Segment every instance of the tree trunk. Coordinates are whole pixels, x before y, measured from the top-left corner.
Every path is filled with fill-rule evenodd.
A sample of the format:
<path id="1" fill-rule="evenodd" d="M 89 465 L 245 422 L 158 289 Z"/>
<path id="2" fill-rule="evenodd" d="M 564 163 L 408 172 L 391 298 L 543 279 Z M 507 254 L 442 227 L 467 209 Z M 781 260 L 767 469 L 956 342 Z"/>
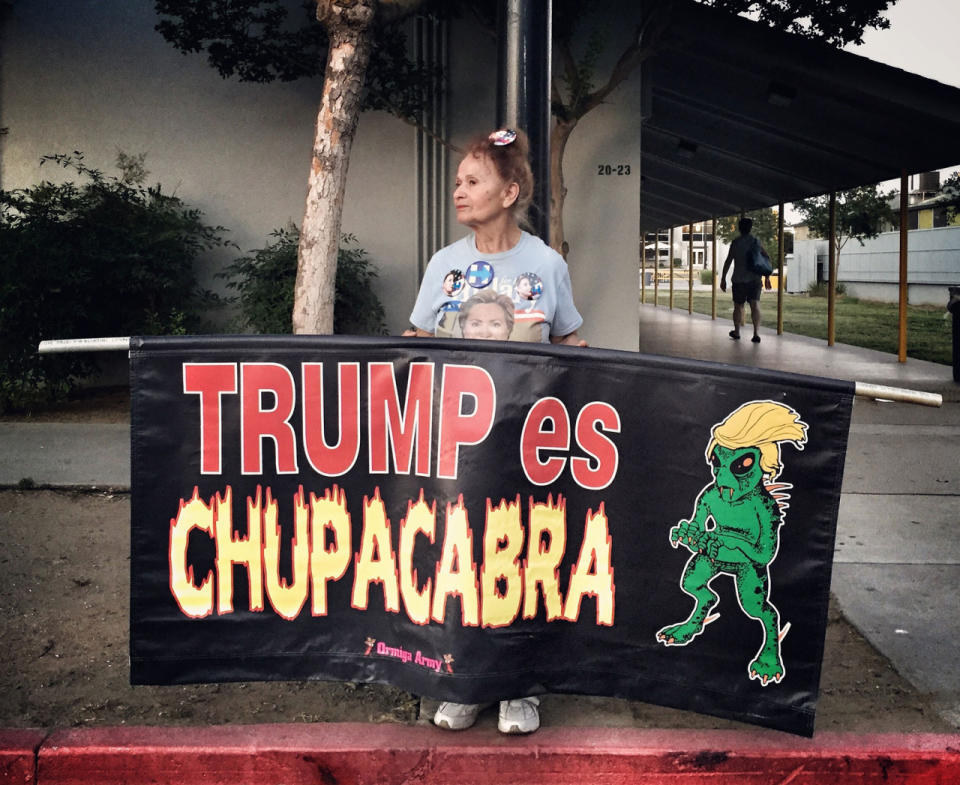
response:
<path id="1" fill-rule="evenodd" d="M 551 161 L 550 166 L 551 189 L 550 212 L 550 234 L 551 246 L 566 258 L 569 248 L 565 241 L 563 223 L 563 210 L 567 189 L 564 183 L 562 166 L 565 147 L 570 136 L 577 124 L 579 118 L 574 118 L 567 120 L 561 120 L 554 116 L 554 124 L 551 131 L 550 150 Z"/>
<path id="2" fill-rule="evenodd" d="M 372 25 L 377 5 L 376 0 L 317 0 L 317 19 L 327 30 L 329 45 L 322 99 L 317 120 L 304 218 L 301 226 L 293 314 L 293 329 L 295 334 L 332 334 L 336 268 L 341 229 L 342 209 L 350 153 L 361 106 L 361 94 L 371 50 Z"/>

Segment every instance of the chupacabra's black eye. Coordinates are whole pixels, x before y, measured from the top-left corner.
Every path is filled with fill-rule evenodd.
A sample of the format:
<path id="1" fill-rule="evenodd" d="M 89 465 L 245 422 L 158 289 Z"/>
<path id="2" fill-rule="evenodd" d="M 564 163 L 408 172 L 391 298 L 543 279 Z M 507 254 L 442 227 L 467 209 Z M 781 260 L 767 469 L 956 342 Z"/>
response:
<path id="1" fill-rule="evenodd" d="M 752 469 L 757 459 L 755 452 L 749 452 L 734 460 L 730 468 L 733 475 L 741 476 L 749 473 Z"/>

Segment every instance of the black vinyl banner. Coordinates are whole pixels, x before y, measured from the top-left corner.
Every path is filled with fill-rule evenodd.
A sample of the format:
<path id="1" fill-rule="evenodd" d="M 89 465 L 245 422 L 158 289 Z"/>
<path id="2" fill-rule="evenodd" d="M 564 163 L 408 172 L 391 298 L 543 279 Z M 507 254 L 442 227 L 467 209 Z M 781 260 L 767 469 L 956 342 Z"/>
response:
<path id="1" fill-rule="evenodd" d="M 382 682 L 447 701 L 482 702 L 549 692 L 620 696 L 812 735 L 825 633 L 835 529 L 853 392 L 852 383 L 617 351 L 439 339 L 245 336 L 133 339 L 131 343 L 132 437 L 131 682 L 138 684 L 290 679 Z"/>

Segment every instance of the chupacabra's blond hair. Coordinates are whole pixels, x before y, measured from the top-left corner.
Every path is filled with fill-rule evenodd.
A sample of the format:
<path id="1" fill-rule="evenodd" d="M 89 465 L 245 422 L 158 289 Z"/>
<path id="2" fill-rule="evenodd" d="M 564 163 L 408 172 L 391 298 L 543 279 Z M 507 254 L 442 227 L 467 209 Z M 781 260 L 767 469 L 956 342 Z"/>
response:
<path id="1" fill-rule="evenodd" d="M 800 415 L 790 407 L 773 401 L 759 401 L 744 404 L 712 429 L 712 438 L 706 450 L 706 458 L 709 464 L 713 451 L 717 445 L 733 450 L 748 447 L 759 447 L 761 471 L 772 479 L 778 476 L 782 467 L 780 459 L 780 442 L 791 442 L 800 450 L 807 441 L 806 433 L 808 425 L 800 420 Z"/>

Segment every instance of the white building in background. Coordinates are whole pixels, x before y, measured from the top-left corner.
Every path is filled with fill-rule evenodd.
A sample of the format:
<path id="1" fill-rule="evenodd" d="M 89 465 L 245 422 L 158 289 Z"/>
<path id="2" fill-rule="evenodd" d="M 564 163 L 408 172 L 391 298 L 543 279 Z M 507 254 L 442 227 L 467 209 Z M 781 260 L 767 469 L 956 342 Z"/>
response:
<path id="1" fill-rule="evenodd" d="M 658 232 L 647 232 L 644 237 L 645 263 L 647 267 L 667 268 L 672 266 L 687 269 L 691 264 L 691 249 L 690 240 L 691 224 L 674 227 L 672 247 L 670 229 L 662 229 Z M 693 238 L 692 247 L 692 264 L 695 270 L 710 268 L 712 263 L 712 250 L 713 230 L 711 220 L 692 223 Z M 725 257 L 728 245 L 718 238 L 717 247 L 717 255 L 721 262 Z"/>
<path id="2" fill-rule="evenodd" d="M 935 172 L 917 176 L 918 185 L 910 195 L 908 211 L 908 301 L 912 304 L 944 305 L 948 297 L 948 286 L 960 286 L 960 219 L 955 218 L 951 224 L 942 199 L 938 197 L 939 180 Z M 863 245 L 851 238 L 840 252 L 837 279 L 851 296 L 895 303 L 899 298 L 900 232 L 895 229 L 880 234 L 877 238 L 865 240 Z M 827 281 L 829 277 L 828 244 L 826 240 L 808 237 L 805 227 L 797 226 L 795 230 L 794 252 L 786 282 L 787 292 L 806 292 L 812 284 Z M 899 194 L 893 201 L 893 206 L 899 206 Z"/>

